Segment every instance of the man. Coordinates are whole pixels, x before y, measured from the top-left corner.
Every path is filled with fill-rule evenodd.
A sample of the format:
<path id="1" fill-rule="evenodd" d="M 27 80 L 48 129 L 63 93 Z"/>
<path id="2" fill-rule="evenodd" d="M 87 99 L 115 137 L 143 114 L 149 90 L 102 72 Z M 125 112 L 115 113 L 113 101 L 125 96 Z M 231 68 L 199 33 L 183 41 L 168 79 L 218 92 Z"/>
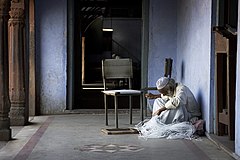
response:
<path id="1" fill-rule="evenodd" d="M 155 99 L 153 106 L 153 111 L 152 115 L 154 116 L 158 116 L 158 118 L 162 123 L 169 124 L 179 122 L 189 121 L 193 123 L 201 116 L 200 108 L 193 94 L 188 87 L 180 83 L 175 83 L 175 79 L 165 77 L 161 77 L 156 83 L 157 88 L 160 93 L 161 94 L 156 95 L 149 93 L 145 95 L 146 97 L 151 99 Z"/>

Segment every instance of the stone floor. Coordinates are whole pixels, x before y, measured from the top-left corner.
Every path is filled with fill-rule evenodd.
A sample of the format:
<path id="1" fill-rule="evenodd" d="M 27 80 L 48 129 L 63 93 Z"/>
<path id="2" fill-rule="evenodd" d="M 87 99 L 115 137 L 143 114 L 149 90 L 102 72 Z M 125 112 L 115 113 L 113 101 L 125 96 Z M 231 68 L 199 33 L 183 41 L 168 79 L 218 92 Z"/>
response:
<path id="1" fill-rule="evenodd" d="M 138 134 L 126 134 L 108 135 L 100 131 L 104 128 L 114 128 L 114 114 L 109 114 L 109 126 L 105 126 L 104 114 L 99 113 L 71 114 L 40 116 L 32 117 L 31 122 L 29 125 L 22 127 L 12 127 L 12 140 L 8 142 L 0 142 L 0 160 L 12 160 L 10 159 L 20 160 L 97 160 L 101 159 L 106 160 L 122 160 L 126 159 L 131 160 L 154 160 L 156 159 L 167 160 L 232 160 L 239 157 L 234 158 L 206 137 L 201 137 L 197 139 L 189 140 L 146 139 L 142 139 L 138 137 Z M 133 125 L 129 125 L 128 114 L 122 112 L 119 116 L 119 127 L 122 128 L 132 127 L 139 122 L 140 119 L 138 114 L 133 114 Z"/>

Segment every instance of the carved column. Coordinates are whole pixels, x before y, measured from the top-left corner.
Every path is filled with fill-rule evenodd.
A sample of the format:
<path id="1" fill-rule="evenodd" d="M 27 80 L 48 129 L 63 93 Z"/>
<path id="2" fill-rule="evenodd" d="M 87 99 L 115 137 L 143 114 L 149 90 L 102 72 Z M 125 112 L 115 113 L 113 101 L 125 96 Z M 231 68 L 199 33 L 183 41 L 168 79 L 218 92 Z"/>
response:
<path id="1" fill-rule="evenodd" d="M 29 0 L 29 93 L 28 97 L 29 115 L 31 116 L 35 116 L 37 111 L 36 110 L 36 86 L 35 69 L 36 71 L 35 66 L 36 62 L 35 61 L 35 24 L 35 14 L 34 16 L 35 8 L 35 0 Z"/>
<path id="2" fill-rule="evenodd" d="M 8 40 L 7 34 L 9 14 L 8 13 L 10 5 L 10 0 L 0 0 L 0 140 L 3 141 L 7 141 L 11 139 L 11 135 L 10 122 L 9 115 L 8 117 L 10 106 L 8 92 L 8 48 L 7 44 Z"/>
<path id="3" fill-rule="evenodd" d="M 25 125 L 27 122 L 28 117 L 25 115 L 27 115 L 25 90 L 25 78 L 24 55 L 24 50 L 25 52 L 24 45 L 24 25 L 25 27 L 24 20 L 24 2 L 20 0 L 12 0 L 9 15 L 10 13 L 10 18 L 8 23 L 9 49 L 9 96 L 11 105 L 10 112 L 9 117 L 10 115 L 10 121 L 11 125 L 19 126 L 21 125 Z"/>

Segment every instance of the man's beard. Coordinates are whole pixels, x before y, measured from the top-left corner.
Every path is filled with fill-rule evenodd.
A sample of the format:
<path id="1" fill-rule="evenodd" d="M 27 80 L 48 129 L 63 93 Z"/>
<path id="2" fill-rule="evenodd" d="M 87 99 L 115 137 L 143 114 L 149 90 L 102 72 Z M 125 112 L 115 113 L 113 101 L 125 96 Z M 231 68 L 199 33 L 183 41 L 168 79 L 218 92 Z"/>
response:
<path id="1" fill-rule="evenodd" d="M 168 92 L 166 95 L 166 96 L 173 97 L 174 92 L 171 90 L 166 91 Z"/>

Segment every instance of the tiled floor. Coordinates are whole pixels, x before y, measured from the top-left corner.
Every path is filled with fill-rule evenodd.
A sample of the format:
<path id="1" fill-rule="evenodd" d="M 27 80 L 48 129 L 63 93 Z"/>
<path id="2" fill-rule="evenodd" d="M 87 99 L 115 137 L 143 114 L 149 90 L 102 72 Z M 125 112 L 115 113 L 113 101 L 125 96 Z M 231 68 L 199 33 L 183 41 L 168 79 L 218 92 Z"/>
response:
<path id="1" fill-rule="evenodd" d="M 28 126 L 12 128 L 13 132 L 13 140 L 8 142 L 1 142 L 0 159 L 5 160 L 15 159 L 18 160 L 70 160 L 97 160 L 101 159 L 108 160 L 122 160 L 126 159 L 139 160 L 151 160 L 158 159 L 177 160 L 232 160 L 233 158 L 223 150 L 216 145 L 206 137 L 202 137 L 194 140 L 178 140 L 156 139 L 142 139 L 138 137 L 138 134 L 129 134 L 107 135 L 100 131 L 104 128 L 114 128 L 115 119 L 113 114 L 109 114 L 109 127 L 104 125 L 104 114 L 89 114 L 75 114 L 40 116 L 34 118 Z M 128 114 L 123 113 L 119 115 L 119 127 L 132 127 L 139 122 L 139 115 L 137 114 L 133 116 L 133 125 L 128 125 Z"/>

